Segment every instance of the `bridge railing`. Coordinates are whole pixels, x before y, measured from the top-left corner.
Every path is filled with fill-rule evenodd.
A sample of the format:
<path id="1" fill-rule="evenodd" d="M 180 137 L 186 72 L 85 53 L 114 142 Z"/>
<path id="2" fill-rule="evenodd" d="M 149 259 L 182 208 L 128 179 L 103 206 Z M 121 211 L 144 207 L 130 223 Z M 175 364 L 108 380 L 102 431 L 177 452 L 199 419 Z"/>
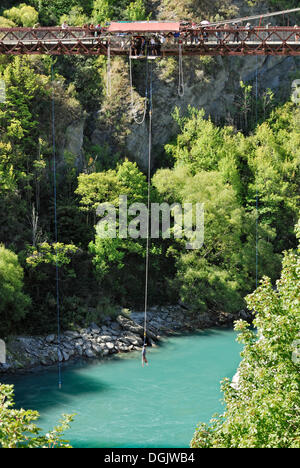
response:
<path id="1" fill-rule="evenodd" d="M 67 41 L 86 38 L 92 36 L 89 30 L 85 28 L 77 27 L 64 29 L 57 27 L 53 27 L 51 28 L 0 28 L 0 40 L 4 42 L 9 41 L 25 42 L 28 41 L 55 41 L 60 40 Z"/>
<path id="2" fill-rule="evenodd" d="M 199 42 L 215 42 L 219 43 L 256 41 L 254 42 L 300 42 L 300 27 L 258 27 L 250 30 L 243 27 L 237 29 L 230 27 L 207 27 L 192 29 L 183 29 L 181 32 L 180 41 L 184 44 L 196 44 Z M 98 33 L 92 32 L 87 28 L 75 27 L 71 27 L 64 29 L 56 27 L 50 28 L 0 28 L 0 42 L 24 42 L 53 41 L 72 42 L 80 40 L 93 40 L 96 38 L 105 40 L 109 39 L 112 44 L 120 45 L 125 42 L 128 43 L 129 38 L 136 33 L 128 34 L 108 34 L 105 32 L 100 35 Z M 165 45 L 174 44 L 174 38 L 171 32 L 165 35 Z M 152 33 L 146 33 L 149 37 Z"/>
<path id="3" fill-rule="evenodd" d="M 259 43 L 268 42 L 300 42 L 300 27 L 259 27 L 251 29 L 247 29 L 246 27 L 234 28 L 218 27 L 220 28 L 206 27 L 208 28 L 190 29 L 183 31 L 181 36 L 183 43 L 188 42 L 188 43 L 209 42 L 225 43 L 234 42 L 261 42 Z"/>

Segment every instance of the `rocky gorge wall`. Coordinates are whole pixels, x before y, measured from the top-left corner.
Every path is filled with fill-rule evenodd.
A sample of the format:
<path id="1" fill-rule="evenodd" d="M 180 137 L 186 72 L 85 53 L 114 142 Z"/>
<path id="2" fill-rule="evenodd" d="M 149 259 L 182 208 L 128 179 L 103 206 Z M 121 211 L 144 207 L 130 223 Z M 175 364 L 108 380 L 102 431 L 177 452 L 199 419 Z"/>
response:
<path id="1" fill-rule="evenodd" d="M 185 93 L 181 99 L 178 95 L 178 64 L 176 58 L 156 60 L 153 66 L 153 161 L 156 166 L 161 165 L 159 160 L 164 152 L 164 147 L 180 131 L 172 116 L 175 107 L 179 107 L 182 117 L 186 114 L 188 106 L 205 109 L 206 117 L 210 116 L 215 123 L 220 122 L 231 125 L 239 111 L 236 96 L 240 94 L 240 82 L 251 83 L 255 88 L 256 70 L 258 66 L 258 92 L 260 96 L 268 89 L 273 91 L 277 99 L 284 101 L 289 99 L 292 82 L 300 68 L 300 58 L 296 57 L 250 57 L 184 58 L 184 71 Z M 84 151 L 83 144 L 85 132 L 89 132 L 91 144 L 104 148 L 108 146 L 112 155 L 117 152 L 137 162 L 141 169 L 147 168 L 148 148 L 148 119 L 141 125 L 137 125 L 132 118 L 130 95 L 128 64 L 124 58 L 114 58 L 112 85 L 112 96 L 104 99 L 101 109 L 89 120 L 71 123 L 65 135 L 64 149 L 76 155 L 79 165 Z M 134 93 L 134 112 L 140 112 L 143 105 L 145 68 L 143 62 L 138 64 L 135 74 L 136 91 Z M 87 127 L 92 120 L 92 128 Z"/>

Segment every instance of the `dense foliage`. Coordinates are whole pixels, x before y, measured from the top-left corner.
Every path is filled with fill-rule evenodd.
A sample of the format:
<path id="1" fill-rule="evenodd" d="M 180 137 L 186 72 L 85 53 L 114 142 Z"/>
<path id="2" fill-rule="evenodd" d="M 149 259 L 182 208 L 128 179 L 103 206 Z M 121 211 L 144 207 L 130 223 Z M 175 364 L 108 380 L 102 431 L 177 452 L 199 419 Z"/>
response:
<path id="1" fill-rule="evenodd" d="M 247 298 L 248 307 L 255 312 L 254 324 L 258 334 L 249 329 L 249 324 L 243 321 L 237 322 L 236 329 L 240 332 L 239 339 L 245 346 L 242 355 L 243 359 L 240 365 L 238 384 L 232 387 L 230 380 L 225 380 L 222 387 L 226 406 L 225 413 L 213 420 L 209 426 L 203 424 L 199 426 L 191 443 L 192 447 L 211 448 L 300 448 L 300 393 L 299 360 L 300 342 L 299 337 L 300 303 L 300 243 L 297 251 L 285 252 L 281 277 L 277 282 L 277 288 L 274 289 L 269 278 L 265 277 L 256 291 Z M 297 229 L 300 240 L 300 221 Z"/>
<path id="2" fill-rule="evenodd" d="M 0 16 L 0 26 L 7 27 L 15 25 L 19 26 L 30 27 L 38 23 L 47 26 L 54 26 L 60 24 L 64 21 L 67 21 L 69 25 L 77 26 L 81 26 L 92 21 L 96 23 L 104 24 L 108 21 L 115 19 L 139 21 L 138 20 L 146 20 L 149 16 L 144 0 L 137 0 L 135 1 L 125 0 L 36 0 L 28 0 L 23 3 L 15 2 L 16 6 L 9 4 L 5 10 L 5 5 L 0 7 L 0 14 L 2 12 L 2 16 Z"/>
<path id="3" fill-rule="evenodd" d="M 0 384 L 0 448 L 71 448 L 68 442 L 63 439 L 63 433 L 68 429 L 73 417 L 64 415 L 58 426 L 44 435 L 41 433 L 41 429 L 34 423 L 40 417 L 38 412 L 30 410 L 19 409 L 14 409 L 14 401 L 13 386 Z"/>
<path id="4" fill-rule="evenodd" d="M 124 142 L 128 129 L 128 115 L 124 110 L 130 101 L 127 71 L 121 58 L 112 62 L 113 98 L 107 99 L 105 58 L 60 57 L 53 61 L 50 57 L 1 57 L 0 62 L 0 78 L 6 83 L 6 102 L 0 105 L 0 240 L 11 255 L 17 255 L 23 279 L 18 280 L 20 295 L 16 295 L 10 314 L 20 320 L 10 319 L 2 333 L 21 330 L 40 333 L 55 330 L 56 310 L 55 270 L 58 265 L 61 282 L 61 314 L 63 328 L 97 319 L 116 305 L 137 306 L 143 303 L 145 263 L 145 238 L 101 239 L 95 230 L 97 223 L 96 208 L 100 203 L 109 202 L 118 208 L 119 197 L 126 194 L 129 206 L 135 202 L 146 203 L 147 183 L 143 173 L 135 163 L 127 161 L 125 145 L 115 146 L 116 137 Z M 244 306 L 243 297 L 255 287 L 256 219 L 256 194 L 258 194 L 258 276 L 269 275 L 273 282 L 279 275 L 282 250 L 296 246 L 293 226 L 299 213 L 299 110 L 293 103 L 279 104 L 268 89 L 255 102 L 251 84 L 241 82 L 241 90 L 236 102 L 238 118 L 232 126 L 216 124 L 201 110 L 190 107 L 183 117 L 176 108 L 173 116 L 177 124 L 177 136 L 165 147 L 164 169 L 158 167 L 152 179 L 151 198 L 152 203 L 205 203 L 205 240 L 201 250 L 186 250 L 185 239 L 173 238 L 176 226 L 171 224 L 171 238 L 154 239 L 150 246 L 150 298 L 156 303 L 183 301 L 194 313 L 228 310 L 235 313 Z M 24 2 L 2 2 L 0 11 L 1 22 L 18 25 L 56 25 L 65 20 L 70 24 L 80 24 L 91 21 L 103 23 L 112 19 L 143 19 L 158 12 L 150 9 L 148 2 L 120 0 L 62 0 L 44 1 L 32 0 Z M 175 2 L 163 0 L 159 13 L 168 17 L 232 16 L 236 13 L 230 2 Z M 57 207 L 59 244 L 55 244 L 54 225 L 52 122 L 52 103 L 55 109 L 55 130 L 58 165 L 57 178 Z M 84 122 L 84 141 L 80 156 L 65 148 L 66 135 L 73 122 Z M 103 121 L 112 129 L 102 145 L 92 143 L 91 136 L 97 124 L 100 130 Z M 135 217 L 130 215 L 127 224 L 137 223 Z M 20 307 L 22 296 L 28 307 Z M 171 59 L 170 70 L 177 69 Z"/>
<path id="5" fill-rule="evenodd" d="M 14 331 L 15 323 L 21 320 L 25 315 L 31 300 L 23 292 L 23 281 L 24 273 L 22 268 L 19 263 L 17 255 L 5 248 L 4 246 L 0 245 L 0 333 Z"/>
<path id="6" fill-rule="evenodd" d="M 23 309 L 19 321 L 14 321 L 14 331 L 49 332 L 56 329 L 55 269 L 57 262 L 60 271 L 62 326 L 67 327 L 97 319 L 116 305 L 137 307 L 143 303 L 145 262 L 145 239 L 102 239 L 94 232 L 97 222 L 96 209 L 99 203 L 110 202 L 117 207 L 120 195 L 127 195 L 128 206 L 135 202 L 145 203 L 147 196 L 146 178 L 137 165 L 113 153 L 113 148 L 92 146 L 88 140 L 84 144 L 85 157 L 79 162 L 71 152 L 59 153 L 58 190 L 59 249 L 54 243 L 51 102 L 54 98 L 56 121 L 55 127 L 57 147 L 63 146 L 66 130 L 69 124 L 84 115 L 83 109 L 88 109 L 92 116 L 96 106 L 101 105 L 104 74 L 98 71 L 102 60 L 66 58 L 56 63 L 54 79 L 51 83 L 51 60 L 47 57 L 20 58 L 2 59 L 0 67 L 7 90 L 6 103 L 0 105 L 1 152 L 0 169 L 1 242 L 18 256 L 24 272 L 24 297 L 30 296 L 31 306 Z M 259 276 L 268 275 L 274 280 L 279 276 L 282 250 L 296 245 L 292 227 L 297 219 L 299 206 L 299 107 L 290 102 L 269 110 L 267 115 L 263 106 L 259 107 L 259 125 L 254 127 L 251 111 L 244 115 L 243 132 L 228 126 L 218 126 L 205 117 L 202 110 L 190 108 L 185 116 L 181 117 L 178 109 L 173 112 L 178 125 L 178 136 L 165 147 L 170 168 L 157 170 L 152 180 L 151 199 L 152 203 L 190 203 L 201 202 L 205 204 L 205 240 L 201 250 L 186 251 L 184 239 L 168 238 L 153 239 L 150 250 L 150 296 L 153 303 L 176 302 L 179 298 L 195 313 L 227 310 L 235 313 L 244 306 L 243 297 L 255 287 L 256 214 L 256 193 L 258 193 L 259 235 L 258 240 Z M 97 100 L 87 98 L 96 88 L 100 90 Z M 8 325 L 3 332 L 8 333 L 12 330 Z M 67 261 L 60 262 L 61 254 Z M 86 87 L 87 72 L 90 79 Z M 128 224 L 135 220 L 131 215 Z"/>

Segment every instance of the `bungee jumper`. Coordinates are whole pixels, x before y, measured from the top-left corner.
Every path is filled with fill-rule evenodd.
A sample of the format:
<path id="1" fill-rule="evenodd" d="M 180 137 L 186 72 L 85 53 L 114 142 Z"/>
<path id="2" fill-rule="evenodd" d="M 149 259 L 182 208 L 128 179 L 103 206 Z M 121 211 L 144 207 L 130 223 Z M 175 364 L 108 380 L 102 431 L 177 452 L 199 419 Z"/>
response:
<path id="1" fill-rule="evenodd" d="M 146 355 L 146 349 L 147 345 L 148 344 L 144 343 L 142 351 L 142 365 L 144 368 L 145 363 L 148 367 L 148 361 Z"/>

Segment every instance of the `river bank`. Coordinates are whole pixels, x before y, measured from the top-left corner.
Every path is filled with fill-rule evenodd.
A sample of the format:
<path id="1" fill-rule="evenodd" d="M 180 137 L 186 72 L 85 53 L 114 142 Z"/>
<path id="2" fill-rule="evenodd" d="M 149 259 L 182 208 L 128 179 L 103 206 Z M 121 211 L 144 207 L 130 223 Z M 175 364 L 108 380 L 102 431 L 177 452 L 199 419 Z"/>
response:
<path id="1" fill-rule="evenodd" d="M 142 349 L 144 332 L 144 313 L 137 311 L 128 312 L 123 309 L 115 318 L 107 317 L 99 324 L 91 323 L 89 327 L 66 331 L 60 335 L 60 341 L 55 333 L 47 336 L 22 336 L 10 337 L 7 343 L 7 363 L 0 365 L 0 373 L 25 373 L 44 367 L 51 366 L 61 361 L 61 363 L 83 358 L 87 359 L 104 358 L 115 353 L 126 353 Z M 152 307 L 147 314 L 147 346 L 154 346 L 165 336 L 215 327 L 228 327 L 237 319 L 249 319 L 246 312 L 242 311 L 237 315 L 230 314 L 225 312 L 204 314 L 193 316 L 181 305 Z"/>

